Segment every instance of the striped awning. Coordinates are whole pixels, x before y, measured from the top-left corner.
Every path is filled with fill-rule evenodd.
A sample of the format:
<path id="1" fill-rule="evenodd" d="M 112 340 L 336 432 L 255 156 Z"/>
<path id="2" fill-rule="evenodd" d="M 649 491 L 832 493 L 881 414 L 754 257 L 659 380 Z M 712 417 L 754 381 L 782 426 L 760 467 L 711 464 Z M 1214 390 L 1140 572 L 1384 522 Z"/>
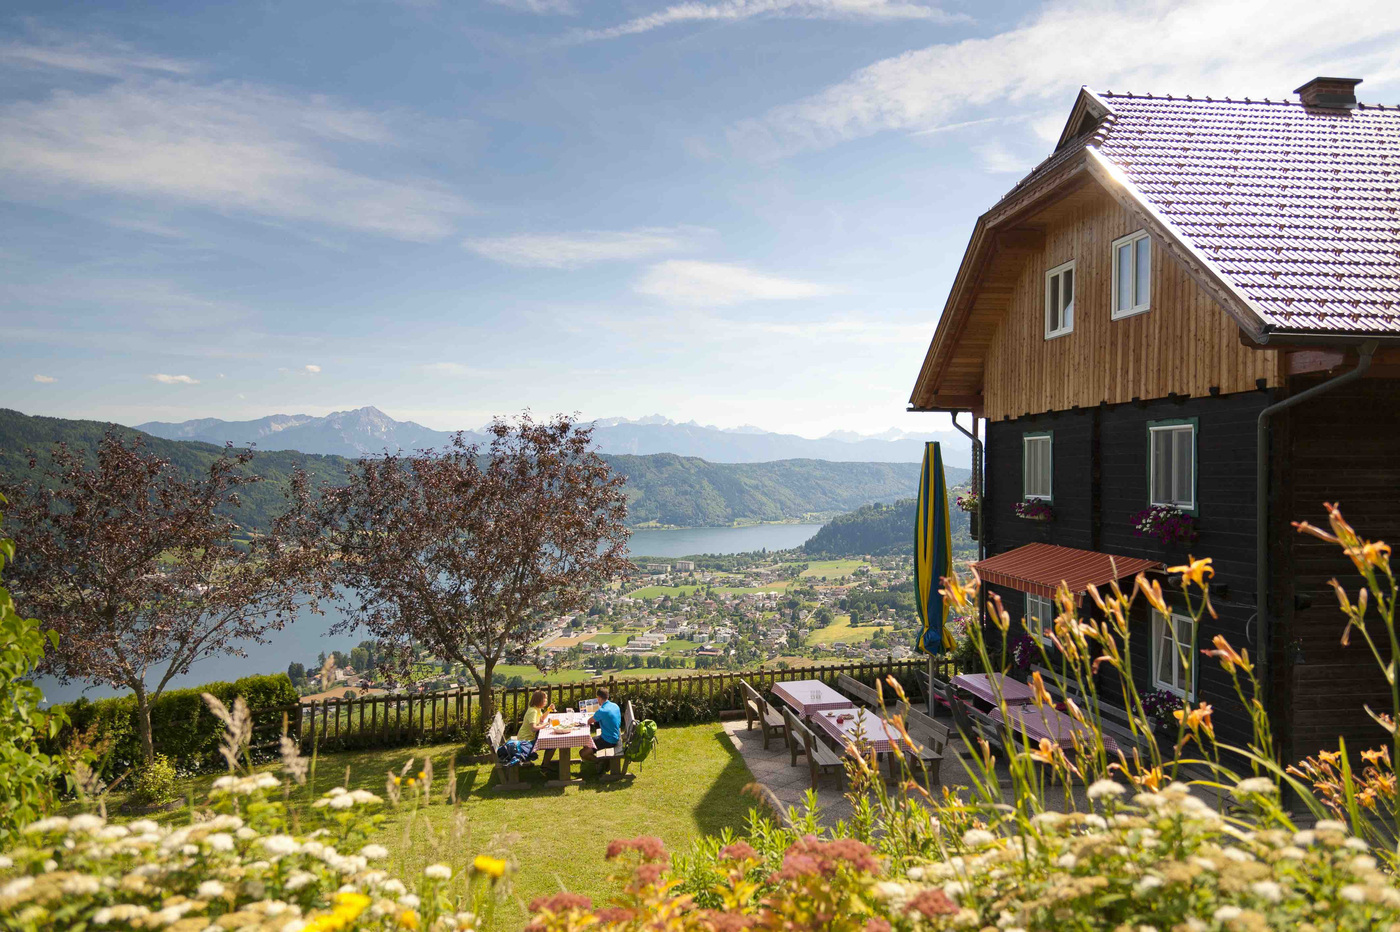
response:
<path id="1" fill-rule="evenodd" d="M 995 584 L 1051 598 L 1062 580 L 1073 594 L 1082 594 L 1091 585 L 1102 587 L 1115 580 L 1133 576 L 1141 572 L 1163 571 L 1164 566 L 1161 562 L 1147 559 L 1119 556 L 1043 543 L 1030 543 L 972 564 L 983 583 Z"/>

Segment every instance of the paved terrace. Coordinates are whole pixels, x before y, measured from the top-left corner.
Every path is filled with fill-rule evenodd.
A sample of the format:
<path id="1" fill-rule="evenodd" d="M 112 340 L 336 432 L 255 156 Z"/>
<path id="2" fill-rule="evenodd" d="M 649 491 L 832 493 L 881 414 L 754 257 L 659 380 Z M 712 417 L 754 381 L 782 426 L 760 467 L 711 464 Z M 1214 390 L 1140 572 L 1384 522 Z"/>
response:
<path id="1" fill-rule="evenodd" d="M 745 720 L 724 721 L 724 728 L 757 782 L 770 794 L 770 804 L 775 802 L 783 808 L 802 805 L 804 796 L 811 785 L 810 771 L 804 758 L 799 758 L 797 767 L 791 766 L 789 750 L 780 738 L 770 738 L 770 748 L 764 751 L 761 729 L 747 730 Z M 848 820 L 851 815 L 850 803 L 843 794 L 843 786 L 834 775 L 820 778 L 818 795 L 823 825 L 832 825 L 839 820 Z M 967 754 L 960 738 L 950 738 L 940 772 L 940 781 L 931 788 L 936 796 L 940 786 L 971 787 L 972 783 L 962 759 Z M 1046 807 L 1060 812 L 1066 809 L 1063 788 L 1056 788 Z M 1004 799 L 1012 803 L 1009 776 L 1004 766 L 997 767 Z M 1076 786 L 1073 791 L 1077 808 L 1081 811 L 1088 809 L 1084 786 Z M 967 798 L 973 798 L 969 789 Z"/>

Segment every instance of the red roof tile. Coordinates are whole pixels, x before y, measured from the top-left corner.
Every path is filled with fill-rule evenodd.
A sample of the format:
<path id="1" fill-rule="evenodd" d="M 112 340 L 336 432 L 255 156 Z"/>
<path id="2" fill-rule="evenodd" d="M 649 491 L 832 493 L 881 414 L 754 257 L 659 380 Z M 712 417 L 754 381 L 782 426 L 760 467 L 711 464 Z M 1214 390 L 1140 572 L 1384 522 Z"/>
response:
<path id="1" fill-rule="evenodd" d="M 1085 592 L 1090 584 L 1100 588 L 1113 581 L 1145 572 L 1163 570 L 1163 564 L 1157 561 L 1119 556 L 1043 543 L 1031 543 L 972 564 L 982 582 L 1008 587 L 1051 598 L 1062 580 L 1075 595 Z"/>
<path id="2" fill-rule="evenodd" d="M 1268 330 L 1344 333 L 1400 333 L 1400 109 L 1361 106 L 1354 110 L 1310 108 L 1297 102 L 1172 99 L 1107 93 L 1097 96 L 1110 109 L 1086 140 L 1128 180 L 1138 196 L 1152 207 L 1252 305 Z"/>

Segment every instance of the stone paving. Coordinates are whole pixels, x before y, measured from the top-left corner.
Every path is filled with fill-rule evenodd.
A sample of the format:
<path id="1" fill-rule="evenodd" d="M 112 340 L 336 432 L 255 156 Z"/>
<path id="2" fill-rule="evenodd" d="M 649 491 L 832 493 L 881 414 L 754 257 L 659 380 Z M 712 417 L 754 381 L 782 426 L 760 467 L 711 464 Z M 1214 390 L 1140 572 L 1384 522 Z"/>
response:
<path id="1" fill-rule="evenodd" d="M 792 766 L 790 753 L 781 738 L 771 737 L 769 749 L 764 750 L 761 729 L 748 730 L 743 719 L 724 722 L 724 728 L 756 781 L 771 793 L 770 804 L 777 804 L 785 811 L 790 807 L 802 808 L 805 795 L 811 786 L 810 772 L 804 758 L 799 757 L 797 766 Z M 820 778 L 818 794 L 821 822 L 829 825 L 851 816 L 851 802 L 845 797 L 841 784 L 833 774 Z M 966 765 L 960 760 L 964 753 L 961 740 L 955 737 L 948 745 L 940 771 L 940 781 L 932 790 L 937 794 L 938 785 L 971 787 Z M 1065 811 L 1064 790 L 1056 788 L 1047 802 L 1047 808 Z M 1009 777 L 1003 766 L 997 769 L 1005 801 L 1011 802 Z M 1082 785 L 1073 790 L 1077 807 L 1083 810 L 1087 802 Z"/>

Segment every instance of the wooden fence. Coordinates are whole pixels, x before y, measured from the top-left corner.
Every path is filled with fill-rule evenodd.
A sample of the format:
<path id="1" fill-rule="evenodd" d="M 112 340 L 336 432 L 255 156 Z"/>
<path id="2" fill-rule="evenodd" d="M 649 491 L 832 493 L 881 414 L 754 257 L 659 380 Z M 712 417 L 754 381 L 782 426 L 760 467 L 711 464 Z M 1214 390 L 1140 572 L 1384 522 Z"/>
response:
<path id="1" fill-rule="evenodd" d="M 845 674 L 868 685 L 887 676 L 895 676 L 911 697 L 922 697 L 914 674 L 927 669 L 927 658 L 841 663 L 799 668 L 697 673 L 665 677 L 601 677 L 579 682 L 494 690 L 495 707 L 512 727 L 521 721 L 531 695 L 538 687 L 546 692 L 556 708 L 575 707 L 581 700 L 592 698 L 599 685 L 606 685 L 614 699 L 635 701 L 639 717 L 686 721 L 713 720 L 720 712 L 742 710 L 739 683 L 744 679 L 761 691 L 783 681 L 819 679 L 833 686 L 838 675 Z M 401 693 L 308 701 L 287 709 L 290 730 L 309 748 L 386 747 L 466 739 L 474 729 L 480 730 L 481 697 L 474 688 L 458 688 L 425 693 Z M 942 677 L 953 673 L 950 657 L 935 661 Z"/>

